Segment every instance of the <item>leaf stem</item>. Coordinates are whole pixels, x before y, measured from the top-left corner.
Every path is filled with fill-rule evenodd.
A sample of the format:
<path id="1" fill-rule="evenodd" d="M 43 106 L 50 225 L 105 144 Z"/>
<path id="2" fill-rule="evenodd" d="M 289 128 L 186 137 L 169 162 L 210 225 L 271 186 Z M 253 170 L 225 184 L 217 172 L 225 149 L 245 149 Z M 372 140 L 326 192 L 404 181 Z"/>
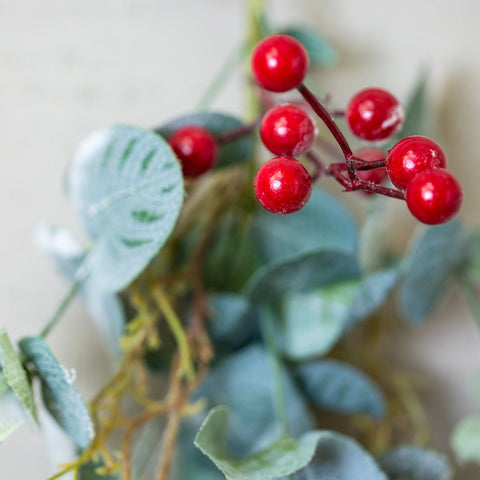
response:
<path id="1" fill-rule="evenodd" d="M 266 305 L 262 305 L 261 310 L 261 319 L 262 333 L 266 345 L 270 355 L 273 369 L 274 393 L 274 399 L 276 414 L 281 427 L 283 435 L 286 436 L 289 434 L 288 429 L 287 412 L 285 400 L 285 395 L 283 376 L 282 363 L 278 353 L 275 335 L 275 324 L 274 315 L 270 307 Z"/>

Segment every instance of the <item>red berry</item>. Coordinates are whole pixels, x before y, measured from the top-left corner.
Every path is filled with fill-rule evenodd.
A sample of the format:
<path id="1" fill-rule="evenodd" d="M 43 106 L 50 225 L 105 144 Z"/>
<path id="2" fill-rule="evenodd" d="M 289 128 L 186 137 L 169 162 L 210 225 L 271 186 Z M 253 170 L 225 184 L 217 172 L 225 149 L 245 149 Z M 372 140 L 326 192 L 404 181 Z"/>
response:
<path id="1" fill-rule="evenodd" d="M 446 158 L 444 153 L 440 146 L 434 141 L 424 136 L 410 136 L 401 140 L 390 149 L 387 160 L 387 169 L 391 182 L 397 187 L 401 189 L 405 189 L 413 178 L 423 170 L 435 168 L 445 168 L 447 164 Z"/>
<path id="2" fill-rule="evenodd" d="M 375 148 L 369 147 L 365 147 L 357 150 L 353 152 L 355 157 L 365 161 L 370 162 L 381 160 L 386 158 L 386 154 L 383 150 Z M 375 183 L 380 184 L 384 181 L 387 176 L 387 172 L 384 167 L 381 167 L 370 170 L 357 170 L 357 174 L 361 180 Z M 368 191 L 362 190 L 361 192 L 367 195 L 371 195 L 374 193 Z"/>
<path id="3" fill-rule="evenodd" d="M 461 206 L 463 196 L 461 187 L 456 178 L 447 171 L 443 169 L 429 169 L 421 172 L 411 180 L 406 191 L 406 199 L 407 205 L 411 213 L 420 221 L 427 224 L 433 225 L 447 222 L 458 212 Z"/>
<path id="4" fill-rule="evenodd" d="M 312 189 L 312 177 L 303 165 L 297 160 L 293 158 L 285 156 L 281 156 L 272 159 L 265 163 L 257 172 L 254 183 L 254 188 L 256 196 L 260 204 L 266 209 L 275 214 L 287 214 L 295 212 L 301 209 L 307 202 L 310 197 Z"/>
<path id="5" fill-rule="evenodd" d="M 252 55 L 252 70 L 255 78 L 260 86 L 268 90 L 276 92 L 282 92 L 290 90 L 298 86 L 304 79 L 308 69 L 309 61 L 307 52 L 301 43 L 294 38 L 286 35 L 273 35 L 262 40 L 255 48 Z"/>
<path id="6" fill-rule="evenodd" d="M 357 93 L 350 101 L 347 107 L 345 115 L 346 121 L 351 131 L 357 136 L 365 140 L 372 141 L 384 140 L 398 132 L 403 123 L 404 117 L 404 112 L 402 107 L 398 101 L 392 94 L 385 90 L 378 88 L 367 88 Z"/>
<path id="7" fill-rule="evenodd" d="M 264 117 L 260 129 L 260 133 L 263 143 L 273 154 L 280 155 L 296 156 L 300 155 L 309 149 L 314 139 L 315 133 L 315 124 L 308 114 L 298 106 L 290 104 L 286 104 L 272 108 Z"/>
<path id="8" fill-rule="evenodd" d="M 184 175 L 194 177 L 201 175 L 213 167 L 218 157 L 218 149 L 216 140 L 208 131 L 201 127 L 197 126 L 185 126 L 175 131 L 169 138 L 169 142 L 171 146 L 181 163 Z"/>

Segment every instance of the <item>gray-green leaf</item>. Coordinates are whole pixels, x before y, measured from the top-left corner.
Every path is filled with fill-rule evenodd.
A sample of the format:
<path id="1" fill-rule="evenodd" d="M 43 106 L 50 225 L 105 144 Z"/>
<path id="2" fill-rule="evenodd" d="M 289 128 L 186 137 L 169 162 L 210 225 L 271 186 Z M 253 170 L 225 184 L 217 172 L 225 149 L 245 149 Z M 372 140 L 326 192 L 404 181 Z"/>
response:
<path id="1" fill-rule="evenodd" d="M 3 373 L 8 385 L 22 404 L 27 410 L 35 422 L 38 422 L 36 408 L 32 388 L 26 373 L 18 355 L 15 351 L 12 345 L 4 327 L 0 327 L 0 348 L 3 354 Z"/>
<path id="2" fill-rule="evenodd" d="M 160 127 L 155 130 L 156 132 L 167 140 L 173 132 L 182 127 L 194 125 L 203 127 L 215 136 L 217 136 L 238 128 L 242 127 L 243 123 L 236 118 L 222 113 L 212 112 L 195 112 L 175 119 Z M 219 158 L 216 165 L 216 168 L 226 167 L 247 160 L 253 153 L 254 140 L 252 135 L 245 135 L 235 140 L 225 143 L 220 144 Z"/>
<path id="3" fill-rule="evenodd" d="M 4 441 L 7 438 L 20 426 L 24 423 L 20 419 L 16 419 L 4 418 L 0 417 L 0 442 Z"/>
<path id="4" fill-rule="evenodd" d="M 314 454 L 318 440 L 322 436 L 322 432 L 310 432 L 303 435 L 297 440 L 293 438 L 284 438 L 276 442 L 268 448 L 250 457 L 239 459 L 232 457 L 227 450 L 226 444 L 229 416 L 228 409 L 224 407 L 217 407 L 210 412 L 197 435 L 195 439 L 195 445 L 214 462 L 217 467 L 224 473 L 228 480 L 260 480 L 266 478 L 274 478 L 291 474 L 299 470 L 309 463 Z"/>
<path id="5" fill-rule="evenodd" d="M 411 323 L 418 323 L 425 319 L 433 309 L 444 293 L 450 281 L 464 265 L 469 253 L 469 249 L 467 232 L 458 221 L 453 221 L 443 225 L 425 228 L 413 246 L 404 260 L 405 277 L 400 292 L 400 305 L 405 316 Z"/>
<path id="6" fill-rule="evenodd" d="M 342 413 L 363 413 L 378 418 L 383 416 L 386 408 L 383 396 L 376 384 L 362 372 L 352 366 L 333 360 L 324 360 L 300 364 L 295 371 L 300 384 L 308 397 L 316 406 Z"/>
<path id="7" fill-rule="evenodd" d="M 451 438 L 451 446 L 458 458 L 464 461 L 474 461 L 480 464 L 480 416 L 470 416 L 461 420 L 455 428 Z"/>
<path id="8" fill-rule="evenodd" d="M 447 457 L 436 452 L 415 447 L 409 446 L 401 446 L 390 451 L 380 456 L 378 460 L 379 465 L 388 476 L 390 480 L 449 480 L 452 476 L 452 472 Z"/>
<path id="9" fill-rule="evenodd" d="M 87 448 L 94 433 L 87 407 L 76 389 L 68 379 L 66 370 L 60 365 L 43 338 L 39 337 L 25 337 L 19 343 L 20 349 L 26 357 L 35 367 L 41 380 L 42 395 L 46 408 L 61 427 L 80 448 Z"/>
<path id="10" fill-rule="evenodd" d="M 69 170 L 68 181 L 70 197 L 84 227 L 95 243 L 91 261 L 92 274 L 104 290 L 119 291 L 129 284 L 147 265 L 167 240 L 176 222 L 183 200 L 183 179 L 179 163 L 169 146 L 159 135 L 139 128 L 127 126 L 113 126 L 91 134 L 81 145 Z"/>

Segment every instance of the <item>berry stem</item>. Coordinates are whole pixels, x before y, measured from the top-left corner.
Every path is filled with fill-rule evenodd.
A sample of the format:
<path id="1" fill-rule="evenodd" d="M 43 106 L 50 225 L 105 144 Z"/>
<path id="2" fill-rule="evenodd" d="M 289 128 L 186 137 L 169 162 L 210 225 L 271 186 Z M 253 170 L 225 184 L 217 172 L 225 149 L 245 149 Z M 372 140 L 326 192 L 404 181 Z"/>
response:
<path id="1" fill-rule="evenodd" d="M 314 182 L 320 178 L 325 174 L 326 168 L 324 164 L 321 160 L 314 152 L 310 150 L 305 153 L 305 155 L 313 166 L 312 177 L 312 181 Z"/>
<path id="2" fill-rule="evenodd" d="M 261 115 L 255 120 L 245 124 L 237 128 L 228 131 L 216 136 L 216 141 L 220 144 L 228 143 L 243 137 L 250 134 L 257 129 L 259 124 L 261 120 Z"/>

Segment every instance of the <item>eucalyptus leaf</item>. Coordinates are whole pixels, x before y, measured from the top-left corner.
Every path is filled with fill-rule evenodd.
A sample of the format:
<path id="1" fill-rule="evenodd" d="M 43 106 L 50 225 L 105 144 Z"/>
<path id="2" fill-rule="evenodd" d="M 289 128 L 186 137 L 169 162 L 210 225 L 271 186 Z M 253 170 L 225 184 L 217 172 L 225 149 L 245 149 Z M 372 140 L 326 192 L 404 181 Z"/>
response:
<path id="1" fill-rule="evenodd" d="M 27 360 L 33 364 L 41 380 L 42 395 L 45 406 L 52 416 L 79 448 L 87 448 L 94 433 L 87 407 L 69 378 L 66 369 L 60 365 L 43 338 L 39 337 L 25 337 L 19 343 L 20 348 Z"/>
<path id="2" fill-rule="evenodd" d="M 282 347 L 285 354 L 291 359 L 302 360 L 327 353 L 342 335 L 348 323 L 350 306 L 361 283 L 357 280 L 347 282 L 337 283 L 309 293 L 296 293 L 286 297 L 283 310 L 283 321 L 280 329 Z"/>
<path id="3" fill-rule="evenodd" d="M 1 373 L 0 371 L 0 397 L 9 391 L 9 386 L 6 378 L 3 374 L 3 370 Z"/>
<path id="4" fill-rule="evenodd" d="M 330 66 L 336 63 L 338 59 L 338 56 L 335 50 L 329 42 L 315 30 L 311 28 L 303 26 L 292 26 L 281 30 L 281 33 L 294 37 L 303 44 L 308 53 L 310 61 L 313 66 Z"/>
<path id="5" fill-rule="evenodd" d="M 405 272 L 404 280 L 401 286 L 399 299 L 401 308 L 406 318 L 412 323 L 419 323 L 429 315 L 440 300 L 452 279 L 464 266 L 469 254 L 469 248 L 467 232 L 458 221 L 453 221 L 443 225 L 425 228 L 410 250 L 405 258 L 403 267 Z"/>
<path id="6" fill-rule="evenodd" d="M 78 480 L 120 480 L 121 477 L 120 474 L 116 474 L 102 475 L 101 473 L 97 473 L 97 469 L 100 469 L 105 466 L 104 460 L 100 459 L 95 462 L 92 461 L 85 464 L 80 468 L 78 476 Z"/>
<path id="7" fill-rule="evenodd" d="M 302 472 L 304 480 L 389 480 L 369 454 L 353 440 L 346 436 L 333 432 L 324 432 L 318 443 L 315 455 L 312 460 Z"/>
<path id="8" fill-rule="evenodd" d="M 86 308 L 96 327 L 105 346 L 113 357 L 118 357 L 120 353 L 119 340 L 123 334 L 126 321 L 125 314 L 122 303 L 117 294 L 105 290 L 99 285 L 95 277 L 88 277 L 83 284 L 80 292 Z M 74 282 L 77 274 L 87 258 L 87 252 L 73 235 L 65 228 L 50 226 L 45 226 L 38 229 L 36 237 L 37 244 L 42 251 L 51 259 L 55 266 L 68 281 Z"/>
<path id="9" fill-rule="evenodd" d="M 334 250 L 324 250 L 311 253 L 305 253 L 287 260 L 279 260 L 271 263 L 259 269 L 248 282 L 245 288 L 245 292 L 253 302 L 263 301 L 274 298 L 287 292 L 307 291 L 333 283 L 357 278 L 361 273 L 356 259 L 353 255 Z"/>
<path id="10" fill-rule="evenodd" d="M 301 364 L 295 370 L 298 381 L 309 399 L 318 407 L 342 413 L 355 414 L 361 413 L 369 415 L 375 418 L 380 418 L 385 414 L 386 406 L 383 396 L 377 385 L 363 373 L 354 367 L 334 360 L 324 360 Z"/>
<path id="11" fill-rule="evenodd" d="M 19 419 L 4 418 L 0 417 L 0 442 L 1 442 L 8 438 L 17 428 L 21 426 L 23 422 Z"/>
<path id="12" fill-rule="evenodd" d="M 105 290 L 116 291 L 122 290 L 142 271 L 161 248 L 169 236 L 176 222 L 183 200 L 183 179 L 179 163 L 167 143 L 158 135 L 139 128 L 127 126 L 113 126 L 93 133 L 82 142 L 70 168 L 68 178 L 69 193 L 74 207 L 84 227 L 95 243 L 91 258 L 91 275 L 95 277 L 95 282 Z"/>
<path id="13" fill-rule="evenodd" d="M 480 285 L 480 231 L 476 231 L 470 234 L 471 250 L 471 255 L 467 269 L 469 276 L 478 288 Z"/>
<path id="14" fill-rule="evenodd" d="M 231 410 L 231 426 L 227 440 L 229 449 L 234 454 L 240 456 L 247 456 L 262 450 L 280 438 L 282 429 L 276 414 L 276 394 L 274 380 L 274 368 L 269 355 L 264 348 L 255 344 L 244 348 L 220 361 L 211 371 L 200 389 L 199 396 L 208 400 L 210 406 L 227 405 Z M 300 392 L 288 374 L 283 369 L 282 381 L 285 404 L 288 405 L 286 416 L 287 429 L 294 436 L 300 435 L 313 427 L 313 419 Z"/>
<path id="15" fill-rule="evenodd" d="M 266 264 L 284 259 L 290 259 L 306 253 L 311 253 L 329 249 L 355 254 L 357 247 L 357 229 L 351 213 L 334 197 L 318 189 L 314 189 L 308 203 L 298 212 L 288 215 L 275 215 L 263 209 L 259 209 L 252 228 L 252 234 L 255 242 Z"/>
<path id="16" fill-rule="evenodd" d="M 38 424 L 37 413 L 32 388 L 29 380 L 18 355 L 15 351 L 8 336 L 4 327 L 0 327 L 0 348 L 3 354 L 3 374 L 8 385 L 20 402 L 27 410 L 34 421 Z"/>
<path id="17" fill-rule="evenodd" d="M 322 436 L 322 432 L 309 432 L 301 436 L 298 440 L 290 437 L 280 439 L 268 448 L 247 458 L 239 459 L 231 456 L 226 447 L 226 440 L 229 418 L 228 408 L 222 407 L 217 407 L 210 412 L 195 439 L 195 444 L 203 453 L 209 457 L 224 474 L 228 480 L 260 480 L 266 478 L 274 478 L 291 474 L 299 470 L 309 463 L 315 452 L 317 443 Z"/>
<path id="18" fill-rule="evenodd" d="M 452 471 L 448 461 L 447 457 L 436 452 L 411 446 L 401 446 L 390 451 L 382 455 L 378 458 L 378 463 L 390 480 L 448 480 L 452 478 Z"/>
<path id="19" fill-rule="evenodd" d="M 455 428 L 451 438 L 451 446 L 458 458 L 464 461 L 474 461 L 480 464 L 480 416 L 470 416 L 461 420 Z"/>
<path id="20" fill-rule="evenodd" d="M 217 136 L 242 127 L 243 123 L 235 117 L 226 114 L 215 112 L 193 112 L 170 121 L 164 125 L 155 129 L 157 133 L 167 140 L 171 134 L 180 128 L 186 126 L 199 126 L 204 128 L 215 136 Z M 249 158 L 253 152 L 254 142 L 252 134 L 241 137 L 235 140 L 225 143 L 219 145 L 220 150 L 216 168 L 220 168 L 243 162 Z"/>

